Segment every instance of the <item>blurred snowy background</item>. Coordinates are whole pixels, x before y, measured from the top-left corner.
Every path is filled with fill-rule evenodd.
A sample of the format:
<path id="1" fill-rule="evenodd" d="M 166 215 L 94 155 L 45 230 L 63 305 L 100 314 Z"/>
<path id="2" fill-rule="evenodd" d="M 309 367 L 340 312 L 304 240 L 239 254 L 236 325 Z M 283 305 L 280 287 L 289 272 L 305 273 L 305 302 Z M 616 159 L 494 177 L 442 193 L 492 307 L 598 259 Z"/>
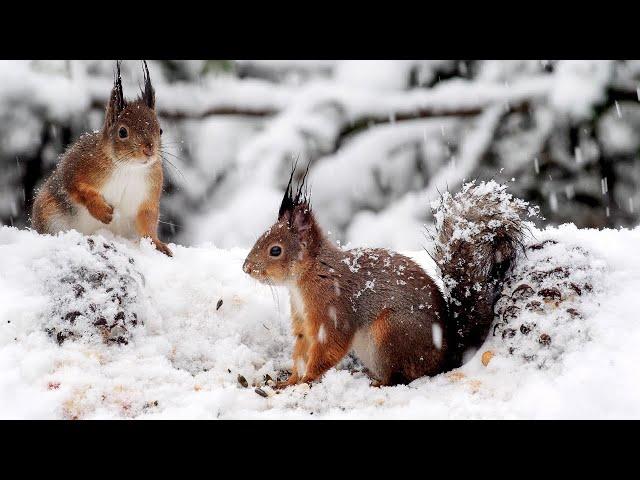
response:
<path id="1" fill-rule="evenodd" d="M 217 247 L 248 246 L 275 217 L 293 160 L 299 156 L 299 166 L 311 161 L 310 176 L 313 206 L 324 227 L 339 241 L 416 250 L 427 243 L 421 233 L 423 225 L 430 222 L 429 204 L 444 188 L 458 189 L 464 178 L 508 180 L 514 193 L 539 205 L 549 224 L 572 222 L 580 227 L 631 226 L 640 223 L 640 61 L 210 61 L 166 61 L 149 61 L 166 146 L 172 151 L 165 164 L 165 193 L 160 212 L 164 239 L 190 246 L 212 241 Z M 113 77 L 114 61 L 47 61 L 0 61 L 0 224 L 26 227 L 34 191 L 56 163 L 59 155 L 84 131 L 100 128 Z M 125 96 L 135 97 L 142 74 L 140 61 L 125 61 L 122 66 Z"/>

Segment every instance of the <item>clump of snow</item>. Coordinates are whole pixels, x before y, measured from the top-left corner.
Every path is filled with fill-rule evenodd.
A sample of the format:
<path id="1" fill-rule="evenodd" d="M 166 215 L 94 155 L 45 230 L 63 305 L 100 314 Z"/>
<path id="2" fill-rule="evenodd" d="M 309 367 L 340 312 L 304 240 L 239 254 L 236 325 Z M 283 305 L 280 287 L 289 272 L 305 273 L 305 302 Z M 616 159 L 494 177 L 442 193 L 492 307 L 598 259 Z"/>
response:
<path id="1" fill-rule="evenodd" d="M 640 147 L 640 140 L 638 137 L 640 130 L 640 107 L 637 102 L 623 102 L 618 105 L 618 109 L 612 108 L 605 112 L 600 119 L 597 126 L 597 131 L 602 145 L 603 153 L 611 156 L 620 155 L 633 155 Z M 622 115 L 617 115 L 619 110 Z"/>
<path id="2" fill-rule="evenodd" d="M 584 305 L 583 296 L 595 296 L 603 293 L 597 278 L 603 275 L 606 265 L 602 259 L 595 257 L 582 247 L 574 244 L 560 244 L 553 240 L 531 244 L 503 286 L 502 294 L 495 306 L 496 317 L 493 329 L 493 338 L 486 343 L 485 348 L 494 347 L 503 355 L 515 355 L 525 362 L 532 362 L 539 368 L 548 368 L 558 363 L 564 354 L 580 347 L 590 339 L 589 323 L 584 318 L 593 315 L 593 309 Z"/>
<path id="3" fill-rule="evenodd" d="M 33 262 L 34 273 L 43 281 L 36 287 L 41 287 L 43 293 L 50 298 L 49 307 L 45 314 L 45 331 L 60 344 L 69 339 L 92 341 L 98 340 L 123 344 L 128 343 L 133 330 L 143 319 L 138 316 L 144 308 L 141 292 L 145 279 L 137 270 L 133 258 L 121 252 L 117 244 L 111 241 L 105 241 L 100 237 L 92 236 L 78 239 L 75 246 L 63 245 L 51 251 L 47 257 L 39 258 Z"/>
<path id="4" fill-rule="evenodd" d="M 636 366 L 640 361 L 640 324 L 636 320 L 640 302 L 637 291 L 640 280 L 640 230 L 580 230 L 570 225 L 533 231 L 530 245 L 544 245 L 543 249 L 528 249 L 506 290 L 510 296 L 525 281 L 539 295 L 541 288 L 560 288 L 560 305 L 544 304 L 545 314 L 531 312 L 537 326 L 528 333 L 503 339 L 499 329 L 460 369 L 430 378 L 421 378 L 406 386 L 374 388 L 350 356 L 313 386 L 299 385 L 276 394 L 266 380 L 278 378 L 282 370 L 290 369 L 292 344 L 287 290 L 260 285 L 241 271 L 246 249 L 222 250 L 206 244 L 194 249 L 171 244 L 173 259 L 158 253 L 148 240 L 138 244 L 104 234 L 90 238 L 114 245 L 117 252 L 109 261 L 118 270 L 132 264 L 131 276 L 145 278 L 135 282 L 140 323 L 126 344 L 81 339 L 60 344 L 42 328 L 49 322 L 53 296 L 66 292 L 62 286 L 49 290 L 49 280 L 87 262 L 101 268 L 82 235 L 72 232 L 49 237 L 9 227 L 0 227 L 0 417 L 10 418 L 640 418 L 640 389 Z M 409 254 L 431 273 L 436 268 L 426 252 L 422 251 Z M 558 270 L 561 275 L 541 278 L 539 285 L 530 278 L 534 273 Z M 583 293 L 569 298 L 566 284 L 576 283 Z M 522 314 L 503 327 L 516 328 L 529 319 Z M 486 349 L 495 353 L 486 365 L 480 360 Z M 69 262 L 69 268 L 51 261 L 57 257 Z M 536 341 L 544 332 L 551 338 L 550 343 Z M 527 361 L 522 354 L 538 353 L 535 361 Z M 258 385 L 267 394 L 266 398 L 253 391 Z M 572 307 L 580 316 L 563 316 Z M 61 265 L 58 273 L 45 265 Z M 248 389 L 241 384 L 239 375 L 247 381 Z M 545 357 L 544 369 L 537 367 Z M 565 267 L 570 275 L 563 279 Z"/>
<path id="5" fill-rule="evenodd" d="M 344 60 L 337 63 L 335 69 L 334 76 L 337 82 L 346 84 L 350 86 L 357 87 L 372 88 L 386 90 L 401 90 L 407 87 L 409 77 L 408 73 L 415 62 L 407 60 L 400 61 L 394 60 Z"/>
<path id="6" fill-rule="evenodd" d="M 605 99 L 607 85 L 613 74 L 613 62 L 609 61 L 579 60 L 559 61 L 556 67 L 555 81 L 550 93 L 550 102 L 555 109 L 566 114 L 572 118 L 578 120 L 589 119 L 593 112 L 593 107 Z"/>

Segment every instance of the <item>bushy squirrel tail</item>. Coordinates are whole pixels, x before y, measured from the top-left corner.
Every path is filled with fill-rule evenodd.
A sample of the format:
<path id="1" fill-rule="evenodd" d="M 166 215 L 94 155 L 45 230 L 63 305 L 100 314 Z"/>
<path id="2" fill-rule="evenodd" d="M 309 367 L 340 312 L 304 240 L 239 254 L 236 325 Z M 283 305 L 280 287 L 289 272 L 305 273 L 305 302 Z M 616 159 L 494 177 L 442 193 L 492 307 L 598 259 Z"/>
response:
<path id="1" fill-rule="evenodd" d="M 449 368 L 455 368 L 461 365 L 466 351 L 478 349 L 484 341 L 489 331 L 493 318 L 493 307 L 500 293 L 505 276 L 514 265 L 518 251 L 522 247 L 526 228 L 524 217 L 537 215 L 538 209 L 506 192 L 507 186 L 491 181 L 478 183 L 474 181 L 463 185 L 461 191 L 452 196 L 448 191 L 441 195 L 440 201 L 432 205 L 436 229 L 434 258 L 440 268 L 446 290 L 449 295 L 448 302 L 450 327 L 449 332 L 450 359 Z"/>

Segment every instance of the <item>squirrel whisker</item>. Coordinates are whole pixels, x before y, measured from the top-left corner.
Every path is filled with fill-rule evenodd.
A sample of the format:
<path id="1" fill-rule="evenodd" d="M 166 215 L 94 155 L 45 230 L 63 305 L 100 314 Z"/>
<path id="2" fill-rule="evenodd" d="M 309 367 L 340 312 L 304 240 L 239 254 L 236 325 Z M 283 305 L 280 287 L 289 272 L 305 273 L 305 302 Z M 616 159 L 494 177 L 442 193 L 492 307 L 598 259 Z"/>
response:
<path id="1" fill-rule="evenodd" d="M 117 157 L 114 161 L 114 163 L 123 163 L 129 160 L 130 159 L 130 155 L 134 153 L 135 151 L 135 149 L 133 149 L 119 157 Z"/>
<path id="2" fill-rule="evenodd" d="M 181 157 L 170 151 L 163 148 L 161 148 L 165 146 L 163 144 L 159 149 L 160 152 L 171 156 L 177 160 L 184 162 L 184 159 Z"/>
<path id="3" fill-rule="evenodd" d="M 273 283 L 270 279 L 267 279 L 267 284 L 272 293 L 272 297 L 275 303 L 276 303 L 276 307 L 279 315 L 281 314 L 280 304 L 279 299 L 279 297 Z"/>
<path id="4" fill-rule="evenodd" d="M 182 228 L 182 226 L 180 225 L 169 222 L 164 221 L 160 220 L 158 220 L 158 222 L 166 225 L 170 225 L 170 226 Z"/>
<path id="5" fill-rule="evenodd" d="M 173 153 L 162 148 L 160 148 L 159 151 L 164 154 L 169 155 L 178 160 L 182 162 L 185 162 L 183 158 Z M 174 167 L 176 166 L 174 165 L 173 165 Z"/>
<path id="6" fill-rule="evenodd" d="M 163 162 L 166 162 L 175 169 L 175 171 L 181 175 L 183 180 L 186 181 L 186 179 L 183 173 L 168 159 L 161 154 L 167 152 L 161 152 L 160 157 L 162 158 Z"/>

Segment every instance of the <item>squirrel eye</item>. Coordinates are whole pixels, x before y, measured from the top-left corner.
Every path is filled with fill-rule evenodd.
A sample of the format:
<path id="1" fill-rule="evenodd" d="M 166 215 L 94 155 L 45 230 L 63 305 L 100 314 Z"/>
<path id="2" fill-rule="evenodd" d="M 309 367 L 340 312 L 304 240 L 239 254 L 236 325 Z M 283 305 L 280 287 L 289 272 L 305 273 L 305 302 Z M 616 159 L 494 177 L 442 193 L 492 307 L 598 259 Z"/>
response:
<path id="1" fill-rule="evenodd" d="M 163 133 L 163 129 L 161 127 L 160 129 L 160 135 L 164 134 Z"/>
<path id="2" fill-rule="evenodd" d="M 119 137 L 122 139 L 124 139 L 128 137 L 128 132 L 126 128 L 125 127 L 121 127 L 118 132 Z"/>
<path id="3" fill-rule="evenodd" d="M 270 250 L 270 255 L 274 257 L 276 257 L 280 255 L 282 251 L 281 247 L 279 246 L 272 246 Z"/>

